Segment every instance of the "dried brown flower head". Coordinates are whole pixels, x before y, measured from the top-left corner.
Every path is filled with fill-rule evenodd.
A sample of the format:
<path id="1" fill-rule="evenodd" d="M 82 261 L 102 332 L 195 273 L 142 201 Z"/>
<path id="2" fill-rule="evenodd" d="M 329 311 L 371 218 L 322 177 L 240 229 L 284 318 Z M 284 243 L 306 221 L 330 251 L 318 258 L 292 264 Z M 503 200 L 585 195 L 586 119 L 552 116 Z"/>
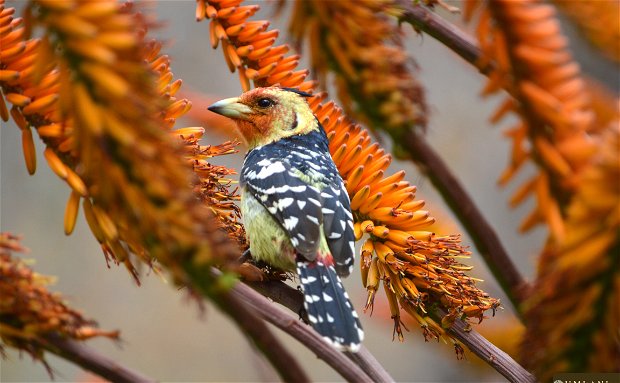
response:
<path id="1" fill-rule="evenodd" d="M 47 336 L 56 335 L 66 338 L 81 340 L 87 339 L 97 336 L 103 336 L 115 339 L 119 336 L 118 331 L 104 331 L 97 328 L 94 321 L 86 319 L 77 311 L 69 307 L 59 294 L 50 292 L 47 287 L 52 278 L 43 276 L 34 272 L 21 260 L 12 256 L 11 252 L 25 252 L 24 248 L 20 245 L 18 237 L 6 232 L 1 232 L 0 238 L 0 355 L 4 346 L 12 347 L 27 352 L 35 359 L 43 362 L 48 370 L 51 371 L 44 358 L 44 354 Z"/>

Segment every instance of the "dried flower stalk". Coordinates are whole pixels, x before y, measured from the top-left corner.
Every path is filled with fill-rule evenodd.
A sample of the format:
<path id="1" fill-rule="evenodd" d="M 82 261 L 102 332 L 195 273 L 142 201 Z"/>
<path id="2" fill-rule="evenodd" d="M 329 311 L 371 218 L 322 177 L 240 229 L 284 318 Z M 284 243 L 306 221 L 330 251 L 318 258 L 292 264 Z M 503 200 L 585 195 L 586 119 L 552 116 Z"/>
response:
<path id="1" fill-rule="evenodd" d="M 51 369 L 44 359 L 44 353 L 47 342 L 46 337 L 52 335 L 58 335 L 62 337 L 77 340 L 83 340 L 98 336 L 103 336 L 114 339 L 118 338 L 119 333 L 115 331 L 104 331 L 97 328 L 94 321 L 86 319 L 77 311 L 67 306 L 60 294 L 50 292 L 47 288 L 53 278 L 40 275 L 34 272 L 21 260 L 12 256 L 11 252 L 25 252 L 17 237 L 9 233 L 1 232 L 0 238 L 0 355 L 4 346 L 12 347 L 28 353 L 36 360 L 41 361 L 51 375 Z"/>
<path id="2" fill-rule="evenodd" d="M 310 106 L 328 134 L 331 154 L 344 180 L 351 199 L 355 217 L 355 233 L 358 240 L 366 234 L 371 238 L 364 243 L 360 264 L 363 282 L 369 293 L 366 308 L 371 310 L 376 291 L 382 281 L 392 309 L 395 332 L 401 340 L 403 336 L 400 324 L 400 310 L 404 309 L 415 318 L 422 327 L 426 338 L 449 338 L 443 328 L 459 317 L 482 319 L 484 311 L 497 307 L 499 302 L 475 287 L 474 279 L 465 274 L 470 268 L 459 263 L 458 259 L 467 257 L 470 253 L 460 245 L 458 236 L 438 236 L 428 230 L 434 219 L 423 209 L 424 201 L 415 200 L 415 187 L 404 181 L 404 171 L 384 177 L 392 157 L 372 141 L 367 131 L 349 120 L 333 102 L 322 103 L 327 94 L 321 93 L 309 99 Z M 256 87 L 278 85 L 312 91 L 317 86 L 314 81 L 305 81 L 308 70 L 295 70 L 299 60 L 299 55 L 285 56 L 289 49 L 286 45 L 274 46 L 278 30 L 267 30 L 268 21 L 247 21 L 259 8 L 254 5 L 243 5 L 241 0 L 206 1 L 198 0 L 196 10 L 197 21 L 209 17 L 212 47 L 222 45 L 224 56 L 232 71 L 238 71 L 243 90 L 250 90 L 250 79 Z M 429 311 L 433 305 L 438 305 L 450 313 L 439 323 L 430 317 Z"/>

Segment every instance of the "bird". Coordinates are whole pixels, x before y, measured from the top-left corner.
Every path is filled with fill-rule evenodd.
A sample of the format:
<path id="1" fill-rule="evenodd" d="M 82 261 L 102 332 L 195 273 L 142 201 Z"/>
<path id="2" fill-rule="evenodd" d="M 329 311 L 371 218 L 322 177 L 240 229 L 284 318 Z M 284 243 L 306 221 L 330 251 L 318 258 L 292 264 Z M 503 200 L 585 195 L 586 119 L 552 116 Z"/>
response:
<path id="1" fill-rule="evenodd" d="M 330 154 L 326 132 L 312 111 L 307 101 L 311 94 L 292 88 L 275 87 L 259 87 L 235 97 L 224 99 L 209 106 L 209 110 L 234 120 L 248 148 L 240 173 L 241 211 L 249 242 L 249 248 L 252 258 L 287 272 L 296 270 L 304 297 L 304 308 L 311 326 L 329 343 L 338 350 L 354 352 L 359 351 L 364 335 L 360 320 L 339 277 L 349 276 L 353 268 L 355 252 L 355 238 L 349 197 L 343 181 Z"/>

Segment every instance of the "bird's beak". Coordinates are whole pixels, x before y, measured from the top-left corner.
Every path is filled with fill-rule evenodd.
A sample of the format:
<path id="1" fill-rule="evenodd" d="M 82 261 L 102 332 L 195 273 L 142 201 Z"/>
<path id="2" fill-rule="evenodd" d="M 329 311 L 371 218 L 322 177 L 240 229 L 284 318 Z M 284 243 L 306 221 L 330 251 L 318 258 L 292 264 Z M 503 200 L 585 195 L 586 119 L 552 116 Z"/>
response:
<path id="1" fill-rule="evenodd" d="M 234 119 L 248 120 L 253 112 L 251 108 L 244 104 L 240 102 L 239 98 L 235 97 L 236 98 L 229 98 L 221 100 L 215 103 L 208 107 L 208 110 L 221 115 Z"/>

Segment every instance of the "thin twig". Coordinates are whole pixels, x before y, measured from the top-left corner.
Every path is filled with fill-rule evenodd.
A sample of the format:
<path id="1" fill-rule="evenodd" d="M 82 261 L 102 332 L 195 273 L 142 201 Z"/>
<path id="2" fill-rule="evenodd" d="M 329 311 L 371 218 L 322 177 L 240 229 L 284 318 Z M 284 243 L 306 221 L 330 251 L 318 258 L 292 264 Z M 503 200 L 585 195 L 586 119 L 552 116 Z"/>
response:
<path id="1" fill-rule="evenodd" d="M 246 282 L 250 287 L 258 292 L 262 295 L 286 307 L 297 314 L 303 310 L 303 295 L 298 291 L 279 281 L 268 281 L 266 282 Z M 347 353 L 347 356 L 363 369 L 366 374 L 371 377 L 374 382 L 393 382 L 394 380 L 386 370 L 366 348 L 362 345 L 358 353 Z"/>
<path id="2" fill-rule="evenodd" d="M 399 0 L 398 5 L 404 12 L 400 15 L 399 20 L 410 24 L 418 31 L 422 31 L 436 39 L 456 53 L 469 63 L 478 68 L 481 73 L 487 74 L 494 68 L 492 63 L 481 64 L 481 52 L 477 44 L 473 38 L 462 31 L 449 22 L 438 15 L 419 5 L 413 5 L 409 0 Z"/>
<path id="3" fill-rule="evenodd" d="M 535 381 L 531 374 L 504 352 L 478 333 L 468 328 L 468 324 L 458 319 L 453 326 L 448 331 L 472 351 L 476 355 L 506 378 L 512 382 L 533 382 Z M 267 283 L 259 282 L 252 282 L 250 286 L 264 295 L 292 310 L 293 312 L 297 312 L 303 305 L 303 298 L 299 291 L 281 282 L 272 281 Z M 379 368 L 372 373 L 365 370 L 376 381 L 382 382 L 387 380 L 394 381 L 386 371 L 384 376 L 382 368 L 379 364 Z M 358 357 L 365 359 L 364 363 L 368 363 L 375 368 L 374 362 L 369 362 L 362 349 L 358 354 Z M 382 375 L 371 375 L 377 373 Z M 364 369 L 364 364 L 360 365 Z"/>
<path id="4" fill-rule="evenodd" d="M 518 313 L 524 294 L 528 289 L 528 285 L 512 261 L 493 228 L 487 221 L 461 183 L 451 171 L 442 159 L 428 143 L 422 135 L 410 129 L 404 136 L 401 143 L 408 151 L 412 159 L 428 177 L 463 225 L 471 237 L 478 251 L 505 292 Z"/>
<path id="5" fill-rule="evenodd" d="M 487 340 L 480 334 L 475 331 L 470 329 L 468 324 L 459 319 L 453 325 L 448 331 L 453 336 L 464 344 L 476 355 L 492 367 L 511 382 L 520 383 L 532 383 L 536 382 L 535 377 L 521 366 L 514 361 L 510 356 Z"/>
<path id="6" fill-rule="evenodd" d="M 278 340 L 257 313 L 244 302 L 227 286 L 218 286 L 216 281 L 221 274 L 219 270 L 208 268 L 208 271 L 203 268 L 190 266 L 186 268 L 191 278 L 192 286 L 200 291 L 205 297 L 209 297 L 218 307 L 233 320 L 245 335 L 249 337 L 277 371 L 284 382 L 310 382 L 309 378 L 296 359 Z"/>
<path id="7" fill-rule="evenodd" d="M 383 366 L 366 347 L 362 346 L 358 352 L 356 353 L 347 352 L 347 356 L 363 369 L 372 379 L 375 382 L 394 382 L 394 380 L 385 369 Z"/>
<path id="8" fill-rule="evenodd" d="M 365 374 L 363 370 L 351 360 L 326 342 L 314 331 L 298 319 L 286 313 L 272 303 L 263 296 L 243 283 L 238 283 L 231 291 L 231 295 L 236 296 L 247 305 L 255 310 L 261 317 L 290 335 L 309 349 L 314 352 L 317 357 L 323 360 L 342 376 L 349 381 L 354 382 L 373 382 L 372 378 Z"/>
<path id="9" fill-rule="evenodd" d="M 45 342 L 41 345 L 50 352 L 67 360 L 112 382 L 155 382 L 155 380 L 140 373 L 132 370 L 107 357 L 102 355 L 85 345 L 74 340 L 63 338 L 55 334 L 50 334 L 45 338 Z"/>

